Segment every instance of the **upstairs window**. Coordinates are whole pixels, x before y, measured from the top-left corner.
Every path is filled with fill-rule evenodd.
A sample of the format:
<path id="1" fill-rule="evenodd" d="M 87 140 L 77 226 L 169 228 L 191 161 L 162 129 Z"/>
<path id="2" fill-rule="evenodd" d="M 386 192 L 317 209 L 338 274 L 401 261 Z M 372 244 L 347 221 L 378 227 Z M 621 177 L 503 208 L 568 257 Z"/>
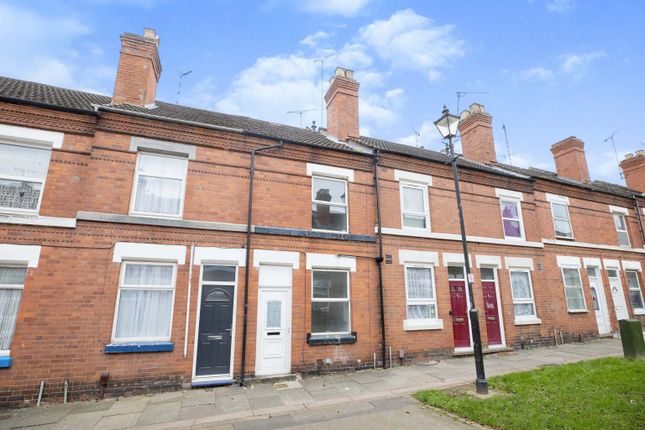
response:
<path id="1" fill-rule="evenodd" d="M 550 199 L 551 205 L 551 209 L 554 227 L 555 235 L 558 238 L 573 239 L 573 234 L 568 207 L 568 199 L 564 198 L 552 198 Z M 549 198 L 548 194 L 546 198 Z"/>
<path id="2" fill-rule="evenodd" d="M 313 176 L 312 181 L 312 229 L 323 230 L 338 232 L 348 232 L 347 201 L 347 181 L 340 179 Z"/>
<path id="3" fill-rule="evenodd" d="M 612 214 L 618 238 L 619 245 L 623 247 L 631 247 L 625 218 L 625 214 L 615 212 Z"/>
<path id="4" fill-rule="evenodd" d="M 30 214 L 38 214 L 51 154 L 51 148 L 45 147 L 16 145 L 0 142 L 0 211 Z"/>
<path id="5" fill-rule="evenodd" d="M 181 217 L 183 213 L 183 205 L 188 158 L 140 152 L 138 156 L 134 184 L 132 204 L 130 212 L 135 215 L 173 217 Z"/>
<path id="6" fill-rule="evenodd" d="M 401 184 L 401 196 L 402 218 L 403 228 L 408 228 L 425 229 L 429 227 L 428 216 L 428 200 L 427 187 L 418 185 L 408 184 Z"/>
<path id="7" fill-rule="evenodd" d="M 524 239 L 524 230 L 521 207 L 522 193 L 508 190 L 496 188 L 496 194 L 500 200 L 501 215 L 505 239 Z"/>
<path id="8" fill-rule="evenodd" d="M 15 328 L 19 306 L 26 276 L 27 267 L 22 267 L 0 266 L 0 351 L 6 351 L 10 350 Z"/>
<path id="9" fill-rule="evenodd" d="M 629 270 L 625 272 L 627 281 L 630 297 L 635 313 L 640 313 L 642 314 L 645 310 L 645 305 L 640 287 L 638 276 L 638 271 Z"/>

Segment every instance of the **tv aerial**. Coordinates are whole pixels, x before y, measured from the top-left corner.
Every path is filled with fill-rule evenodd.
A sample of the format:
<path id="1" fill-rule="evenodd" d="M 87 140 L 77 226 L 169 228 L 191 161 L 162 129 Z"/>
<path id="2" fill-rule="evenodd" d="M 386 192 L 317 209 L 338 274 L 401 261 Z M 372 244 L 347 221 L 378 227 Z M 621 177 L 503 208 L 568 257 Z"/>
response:
<path id="1" fill-rule="evenodd" d="M 180 103 L 179 102 L 180 93 L 181 91 L 182 81 L 184 77 L 192 73 L 192 70 L 188 70 L 190 71 L 183 72 L 179 72 L 179 78 L 178 89 L 177 93 L 176 104 Z"/>
<path id="2" fill-rule="evenodd" d="M 460 116 L 460 100 L 464 95 L 479 94 L 490 94 L 490 92 L 486 91 L 458 91 L 456 92 L 457 98 L 457 109 L 456 114 Z"/>
<path id="3" fill-rule="evenodd" d="M 620 162 L 614 139 L 614 136 L 617 134 L 618 130 L 615 130 L 610 136 L 603 140 L 603 143 L 611 142 L 615 156 L 619 173 L 621 179 L 624 179 L 624 175 L 620 167 Z"/>
<path id="4" fill-rule="evenodd" d="M 309 112 L 319 110 L 315 108 L 314 109 L 294 110 L 285 112 L 288 114 L 298 114 L 300 118 L 300 126 L 302 129 L 303 123 L 303 114 Z"/>

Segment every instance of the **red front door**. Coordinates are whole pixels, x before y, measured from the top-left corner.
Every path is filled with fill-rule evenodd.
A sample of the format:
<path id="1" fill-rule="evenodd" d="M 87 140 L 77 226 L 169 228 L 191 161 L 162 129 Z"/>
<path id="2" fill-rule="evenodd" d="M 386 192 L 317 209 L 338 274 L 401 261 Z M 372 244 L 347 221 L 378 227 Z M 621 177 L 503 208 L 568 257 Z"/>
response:
<path id="1" fill-rule="evenodd" d="M 500 326 L 498 306 L 496 292 L 496 286 L 494 281 L 482 281 L 482 288 L 484 301 L 485 311 L 486 325 L 488 337 L 488 345 L 498 345 L 502 343 Z"/>
<path id="2" fill-rule="evenodd" d="M 465 284 L 465 280 L 450 280 L 449 283 L 451 301 L 453 328 L 454 344 L 456 348 L 470 346 L 469 325 L 467 313 L 467 300 Z"/>

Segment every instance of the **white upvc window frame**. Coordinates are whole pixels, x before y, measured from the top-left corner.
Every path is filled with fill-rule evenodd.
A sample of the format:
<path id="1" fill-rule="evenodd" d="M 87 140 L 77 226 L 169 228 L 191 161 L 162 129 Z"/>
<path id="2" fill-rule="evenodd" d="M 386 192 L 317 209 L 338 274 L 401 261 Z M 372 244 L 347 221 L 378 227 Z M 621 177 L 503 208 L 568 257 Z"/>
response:
<path id="1" fill-rule="evenodd" d="M 25 273 L 25 279 L 22 284 L 0 284 L 0 290 L 21 290 L 21 295 L 18 306 L 20 307 L 20 303 L 22 299 L 24 292 L 26 280 L 28 273 Z M 1 263 L 0 267 L 7 268 L 23 268 L 28 270 L 28 266 L 21 264 L 5 263 Z M 5 350 L 0 349 L 0 357 L 5 356 L 10 356 L 10 348 Z M 15 334 L 15 325 L 14 327 L 14 331 L 11 335 L 11 341 L 9 346 L 11 347 L 11 343 L 13 343 L 13 338 Z M 15 324 L 17 324 L 17 314 L 16 316 L 16 320 Z"/>
<path id="2" fill-rule="evenodd" d="M 515 325 L 534 324 L 540 324 L 541 322 L 537 315 L 537 310 L 530 268 L 516 267 L 508 268 L 509 274 L 509 279 L 513 302 L 513 307 L 514 321 Z M 514 292 L 512 281 L 513 273 L 520 272 L 528 274 L 529 287 L 531 298 L 516 298 Z M 532 304 L 534 312 L 533 315 L 515 315 L 514 306 L 517 304 Z"/>
<path id="3" fill-rule="evenodd" d="M 318 174 L 312 174 L 311 193 L 311 198 L 312 204 L 321 205 L 344 207 L 346 214 L 346 222 L 345 229 L 341 231 L 339 230 L 333 230 L 313 228 L 313 224 L 312 226 L 312 231 L 328 232 L 342 234 L 347 234 L 349 231 L 349 206 L 348 179 L 339 177 L 335 177 Z M 345 203 L 331 202 L 316 200 L 315 195 L 315 179 L 320 179 L 332 181 L 341 182 L 344 184 L 345 194 Z M 312 208 L 312 223 L 313 223 L 313 206 Z"/>
<path id="4" fill-rule="evenodd" d="M 407 230 L 409 229 L 414 230 L 426 230 L 430 231 L 431 229 L 428 193 L 428 186 L 424 184 L 405 181 L 401 181 L 399 187 L 400 193 L 401 223 L 402 229 Z M 422 205 L 424 209 L 423 213 L 408 211 L 405 210 L 404 197 L 404 188 L 415 189 L 421 191 L 423 200 Z M 405 215 L 419 218 L 423 218 L 425 223 L 425 227 L 414 227 L 405 225 Z"/>
<path id="5" fill-rule="evenodd" d="M 523 200 L 523 194 L 520 192 L 497 188 L 496 187 L 495 191 L 499 201 L 500 215 L 504 237 L 506 240 L 517 241 L 526 241 L 526 236 L 523 218 L 522 207 L 521 203 Z M 519 237 L 507 235 L 504 225 L 504 220 L 515 221 L 519 222 L 520 233 Z M 518 217 L 517 219 L 504 217 L 503 212 L 503 202 L 512 203 L 516 205 Z"/>
<path id="6" fill-rule="evenodd" d="M 588 312 L 588 310 L 584 293 L 584 289 L 580 272 L 580 267 L 575 265 L 561 265 L 560 270 L 564 288 L 564 296 L 567 309 L 568 313 L 583 313 Z M 573 309 L 570 307 L 566 292 L 568 288 L 569 289 L 576 289 L 580 290 L 582 297 L 584 308 L 577 309 Z M 575 286 L 568 286 L 566 282 L 566 278 L 564 272 L 566 270 L 574 270 L 577 272 L 579 287 Z"/>
<path id="7" fill-rule="evenodd" d="M 634 269 L 625 269 L 625 277 L 627 284 L 628 290 L 630 293 L 630 301 L 635 315 L 645 315 L 645 300 L 640 283 L 639 275 L 639 271 Z M 637 290 L 641 297 L 641 301 L 644 305 L 644 307 L 638 308 L 635 307 L 633 301 L 631 297 L 631 293 Z M 629 273 L 633 273 L 636 280 L 637 288 L 633 288 L 630 286 L 629 279 L 627 275 Z"/>
<path id="8" fill-rule="evenodd" d="M 189 160 L 187 156 L 162 153 L 141 150 L 137 152 L 137 159 L 135 165 L 134 177 L 130 202 L 129 215 L 153 218 L 176 219 L 183 219 L 187 178 L 188 172 L 188 164 Z M 179 214 L 163 214 L 151 212 L 135 211 L 136 203 L 136 198 L 139 186 L 139 180 L 140 176 L 164 179 L 180 180 L 182 181 L 180 197 Z M 141 174 L 139 170 L 140 160 L 141 156 L 164 157 L 177 159 L 185 161 L 186 168 L 183 176 L 162 175 L 155 175 Z"/>
<path id="9" fill-rule="evenodd" d="M 550 204 L 552 219 L 554 230 L 554 236 L 559 239 L 574 240 L 574 233 L 571 220 L 569 208 L 569 199 L 566 197 L 547 194 L 547 199 Z M 568 223 L 571 232 L 571 236 L 558 235 L 556 225 L 556 221 L 564 222 Z M 564 206 L 566 214 L 566 218 L 557 217 L 554 209 L 554 205 Z"/>
<path id="10" fill-rule="evenodd" d="M 405 306 L 406 318 L 404 322 L 404 330 L 420 330 L 443 329 L 443 322 L 439 317 L 439 313 L 436 287 L 435 268 L 433 264 L 410 263 L 405 263 L 404 268 L 405 295 L 406 301 Z M 408 269 L 412 268 L 431 269 L 432 294 L 433 298 L 431 299 L 412 299 L 409 297 L 408 280 Z M 435 317 L 426 319 L 413 319 L 408 316 L 408 305 L 429 305 L 434 307 Z"/>
<path id="11" fill-rule="evenodd" d="M 33 148 L 40 150 L 49 150 L 48 170 L 43 178 L 30 177 L 26 176 L 6 175 L 0 174 L 0 180 L 4 180 L 33 183 L 37 183 L 41 185 L 40 191 L 36 208 L 34 209 L 11 208 L 7 207 L 0 207 L 0 213 L 5 214 L 25 215 L 38 216 L 40 210 L 43 197 L 45 191 L 46 181 L 48 176 L 49 166 L 51 162 L 52 146 L 50 145 L 34 143 L 29 143 L 4 139 L 0 135 L 0 144 L 22 147 Z"/>
<path id="12" fill-rule="evenodd" d="M 313 303 L 325 302 L 329 303 L 334 302 L 348 303 L 348 330 L 339 332 L 314 332 L 312 326 L 311 336 L 333 336 L 349 334 L 352 332 L 352 315 L 351 296 L 350 273 L 350 269 L 318 268 L 311 268 L 311 309 L 313 314 Z M 314 298 L 314 276 L 316 272 L 341 272 L 345 273 L 347 281 L 347 298 Z"/>
<path id="13" fill-rule="evenodd" d="M 612 216 L 612 221 L 614 224 L 615 230 L 617 234 L 618 244 L 620 247 L 629 248 L 631 247 L 631 241 L 629 235 L 628 227 L 627 222 L 627 214 L 628 214 L 627 210 L 621 211 L 615 209 L 617 208 L 613 208 L 611 212 Z M 624 230 L 620 230 L 616 224 L 616 217 L 622 218 L 623 224 L 626 228 Z M 621 244 L 620 239 L 620 233 L 624 233 L 627 240 L 627 244 Z"/>
<path id="14" fill-rule="evenodd" d="M 177 275 L 177 263 L 171 262 L 148 261 L 136 260 L 123 260 L 120 269 L 119 282 L 114 314 L 111 339 L 112 343 L 152 342 L 163 342 L 170 341 L 172 337 L 172 328 L 174 311 Z M 169 319 L 169 331 L 168 336 L 154 337 L 117 338 L 116 333 L 121 295 L 122 290 L 155 290 L 172 291 L 171 305 Z M 129 265 L 143 265 L 166 266 L 173 266 L 173 272 L 171 285 L 167 286 L 153 285 L 125 285 L 124 283 L 126 268 Z"/>

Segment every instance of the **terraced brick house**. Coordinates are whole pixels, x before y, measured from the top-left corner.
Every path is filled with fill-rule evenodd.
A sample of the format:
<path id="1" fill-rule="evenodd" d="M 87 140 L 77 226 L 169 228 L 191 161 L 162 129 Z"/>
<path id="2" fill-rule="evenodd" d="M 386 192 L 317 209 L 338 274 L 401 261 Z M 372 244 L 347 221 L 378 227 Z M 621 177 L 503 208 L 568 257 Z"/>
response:
<path id="1" fill-rule="evenodd" d="M 143 35 L 124 34 L 113 97 L 87 93 L 4 77 L 0 78 L 0 404 L 15 406 L 35 402 L 41 381 L 45 382 L 45 399 L 58 400 L 67 384 L 72 399 L 178 387 L 227 384 L 258 377 L 370 367 L 470 352 L 472 347 L 463 258 L 452 177 L 445 154 L 359 135 L 359 84 L 348 69 L 337 69 L 327 94 L 328 129 L 310 130 L 155 101 L 155 89 L 161 74 L 157 34 L 147 29 Z M 491 115 L 475 103 L 461 115 L 460 130 L 464 155 L 458 162 L 484 348 L 492 351 L 577 341 L 616 332 L 618 318 L 645 318 L 643 297 L 645 156 L 641 151 L 623 161 L 628 187 L 590 180 L 582 140 L 571 137 L 552 145 L 558 173 L 520 168 L 496 162 Z"/>

